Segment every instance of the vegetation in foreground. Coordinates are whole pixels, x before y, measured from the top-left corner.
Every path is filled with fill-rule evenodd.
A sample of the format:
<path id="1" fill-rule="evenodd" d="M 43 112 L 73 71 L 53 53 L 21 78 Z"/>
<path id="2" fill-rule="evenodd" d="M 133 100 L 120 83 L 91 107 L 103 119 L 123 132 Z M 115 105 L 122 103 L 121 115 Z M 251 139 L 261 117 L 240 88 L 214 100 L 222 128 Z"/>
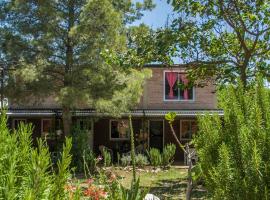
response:
<path id="1" fill-rule="evenodd" d="M 71 148 L 71 139 L 67 139 L 63 148 L 61 155 L 61 159 L 57 161 L 57 166 L 53 166 L 48 148 L 45 142 L 41 140 L 38 141 L 38 145 L 35 149 L 32 144 L 32 129 L 31 125 L 20 125 L 17 131 L 10 131 L 7 127 L 7 120 L 6 116 L 2 114 L 0 120 L 0 195 L 0 199 L 12 200 L 21 199 L 34 200 L 39 199 L 58 200 L 66 198 L 65 186 L 70 175 L 69 167 L 71 160 L 69 152 Z"/>
<path id="2" fill-rule="evenodd" d="M 269 199 L 270 195 L 270 177 L 269 173 L 270 167 L 270 158 L 269 154 L 270 150 L 270 95 L 269 88 L 265 88 L 261 80 L 246 88 L 241 85 L 237 86 L 230 85 L 227 89 L 220 92 L 219 99 L 220 106 L 224 111 L 224 118 L 222 119 L 218 116 L 212 116 L 200 117 L 199 122 L 200 132 L 195 140 L 195 145 L 200 159 L 197 168 L 199 177 L 201 177 L 205 183 L 208 191 L 213 199 Z"/>

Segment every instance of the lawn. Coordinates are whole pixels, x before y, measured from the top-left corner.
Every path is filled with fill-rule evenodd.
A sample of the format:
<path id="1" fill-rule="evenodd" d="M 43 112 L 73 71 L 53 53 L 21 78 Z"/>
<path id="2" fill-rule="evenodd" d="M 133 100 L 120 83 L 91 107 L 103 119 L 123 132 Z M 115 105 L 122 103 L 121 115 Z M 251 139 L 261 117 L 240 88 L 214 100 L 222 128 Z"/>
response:
<path id="1" fill-rule="evenodd" d="M 150 193 L 154 194 L 160 198 L 161 200 L 166 199 L 185 199 L 185 191 L 187 184 L 186 180 L 187 176 L 187 169 L 182 167 L 174 166 L 168 170 L 153 170 L 152 168 L 138 169 L 137 172 L 137 176 L 140 177 L 140 184 L 142 188 L 148 188 Z M 124 187 L 129 187 L 131 182 L 132 176 L 132 172 L 131 168 L 114 168 L 113 170 L 115 174 L 119 177 L 121 182 Z M 205 199 L 205 191 L 199 188 L 196 188 L 193 193 L 193 199 Z"/>

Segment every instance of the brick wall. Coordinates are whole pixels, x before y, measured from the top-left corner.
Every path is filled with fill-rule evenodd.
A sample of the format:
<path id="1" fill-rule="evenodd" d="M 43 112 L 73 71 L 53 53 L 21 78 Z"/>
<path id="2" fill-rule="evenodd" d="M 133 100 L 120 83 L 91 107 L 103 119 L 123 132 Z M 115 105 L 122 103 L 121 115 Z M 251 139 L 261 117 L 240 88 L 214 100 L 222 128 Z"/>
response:
<path id="1" fill-rule="evenodd" d="M 141 109 L 216 109 L 216 95 L 213 93 L 215 88 L 212 84 L 203 88 L 195 88 L 195 100 L 186 102 L 180 101 L 164 101 L 164 70 L 168 70 L 168 68 L 154 67 L 152 70 L 152 77 L 146 83 L 144 87 L 144 91 L 140 102 L 136 108 Z M 30 97 L 28 100 L 21 103 L 17 103 L 10 101 L 10 107 L 14 108 L 18 107 L 23 108 L 58 108 L 60 107 L 55 100 L 53 96 L 42 99 L 35 99 L 34 97 Z M 175 68 L 176 70 L 180 68 Z"/>
<path id="2" fill-rule="evenodd" d="M 202 88 L 195 88 L 195 101 L 164 101 L 164 70 L 168 70 L 168 68 L 152 68 L 152 77 L 147 82 L 144 87 L 144 92 L 140 102 L 137 108 L 148 109 L 216 109 L 216 95 L 213 93 L 215 89 L 214 85 L 209 85 Z M 176 70 L 178 69 L 173 69 Z"/>

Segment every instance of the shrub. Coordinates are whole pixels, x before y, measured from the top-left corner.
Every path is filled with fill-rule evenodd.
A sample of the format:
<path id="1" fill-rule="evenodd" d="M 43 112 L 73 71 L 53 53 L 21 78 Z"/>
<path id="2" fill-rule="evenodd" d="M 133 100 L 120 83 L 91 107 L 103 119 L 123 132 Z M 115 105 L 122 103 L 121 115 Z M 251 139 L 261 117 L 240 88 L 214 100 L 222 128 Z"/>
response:
<path id="1" fill-rule="evenodd" d="M 138 154 L 135 156 L 135 160 L 136 166 L 141 167 L 142 167 L 149 164 L 148 160 L 146 156 L 142 154 Z"/>
<path id="2" fill-rule="evenodd" d="M 32 144 L 32 131 L 33 129 L 31 125 L 26 125 L 20 124 L 18 130 L 12 135 L 6 125 L 7 123 L 7 119 L 5 115 L 1 114 L 0 123 L 0 199 L 65 199 L 66 197 L 65 186 L 70 175 L 69 167 L 71 160 L 70 151 L 72 142 L 71 139 L 67 139 L 64 146 L 61 155 L 61 159 L 57 161 L 57 167 L 55 171 L 53 169 L 49 151 L 47 146 L 44 141 L 38 140 L 36 149 Z"/>
<path id="3" fill-rule="evenodd" d="M 147 193 L 147 190 L 144 190 L 140 188 L 140 180 L 138 179 L 137 178 L 136 182 L 132 181 L 130 189 L 127 189 L 121 185 L 121 188 L 119 198 L 120 196 L 119 200 L 121 199 L 121 200 L 125 199 L 126 200 L 144 200 Z"/>
<path id="4" fill-rule="evenodd" d="M 102 151 L 102 154 L 104 163 L 104 167 L 107 167 L 111 165 L 112 160 L 110 152 L 104 148 Z"/>
<path id="5" fill-rule="evenodd" d="M 159 150 L 155 148 L 150 148 L 149 152 L 148 153 L 151 165 L 155 167 L 157 167 L 161 165 L 161 155 Z"/>
<path id="6" fill-rule="evenodd" d="M 122 156 L 121 158 L 121 162 L 122 166 L 129 166 L 131 162 L 131 156 Z"/>
<path id="7" fill-rule="evenodd" d="M 263 88 L 263 81 L 259 81 L 245 89 L 242 85 L 238 86 L 231 85 L 219 92 L 218 98 L 220 108 L 224 109 L 224 116 L 222 119 L 218 116 L 212 116 L 210 115 L 199 117 L 199 133 L 194 142 L 199 158 L 197 169 L 200 169 L 199 174 L 203 179 L 209 192 L 213 199 L 269 199 L 269 195 L 270 187 L 269 183 L 270 177 L 269 171 L 270 167 L 270 95 L 269 88 Z"/>
<path id="8" fill-rule="evenodd" d="M 84 171 L 85 165 L 86 164 L 88 165 L 89 169 L 92 169 L 93 163 L 93 157 L 92 155 L 93 153 L 90 148 L 89 143 L 89 136 L 87 131 L 85 130 L 81 130 L 79 127 L 75 126 L 74 128 L 73 126 L 72 135 L 73 141 L 72 148 L 71 152 L 73 156 L 72 157 L 72 167 L 75 167 L 76 171 L 80 173 Z"/>
<path id="9" fill-rule="evenodd" d="M 167 167 L 171 165 L 173 163 L 174 159 L 175 152 L 176 150 L 176 146 L 173 144 L 169 144 L 165 146 L 163 150 L 162 157 L 162 165 L 163 167 Z"/>

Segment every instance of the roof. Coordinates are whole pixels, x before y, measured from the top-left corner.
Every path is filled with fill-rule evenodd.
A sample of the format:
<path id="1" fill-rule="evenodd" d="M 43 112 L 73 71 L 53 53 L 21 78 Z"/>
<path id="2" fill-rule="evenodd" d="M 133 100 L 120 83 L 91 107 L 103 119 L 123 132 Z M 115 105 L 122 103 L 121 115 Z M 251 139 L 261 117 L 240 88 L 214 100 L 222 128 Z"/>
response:
<path id="1" fill-rule="evenodd" d="M 130 114 L 134 117 L 163 117 L 169 112 L 175 112 L 177 116 L 190 117 L 192 117 L 200 115 L 204 115 L 206 114 L 223 116 L 224 115 L 223 110 L 216 109 L 214 110 L 182 110 L 178 109 L 174 110 L 166 109 L 136 109 L 138 110 L 133 110 L 129 113 L 123 113 L 122 116 L 127 116 Z M 41 116 L 39 117 L 50 116 L 61 116 L 62 114 L 62 110 L 60 109 L 10 109 L 6 112 L 8 116 L 21 117 L 26 117 L 30 116 L 35 117 Z M 72 111 L 73 116 L 84 117 L 82 116 L 97 117 L 108 117 L 111 115 L 104 113 L 99 113 L 94 110 L 90 109 L 83 109 L 81 110 L 76 110 Z"/>
<path id="2" fill-rule="evenodd" d="M 171 65 L 161 64 L 155 63 L 151 63 L 149 64 L 145 64 L 144 67 L 147 68 L 169 68 L 167 69 L 174 68 L 183 68 L 183 69 L 187 67 L 187 65 L 185 64 L 175 64 Z"/>

